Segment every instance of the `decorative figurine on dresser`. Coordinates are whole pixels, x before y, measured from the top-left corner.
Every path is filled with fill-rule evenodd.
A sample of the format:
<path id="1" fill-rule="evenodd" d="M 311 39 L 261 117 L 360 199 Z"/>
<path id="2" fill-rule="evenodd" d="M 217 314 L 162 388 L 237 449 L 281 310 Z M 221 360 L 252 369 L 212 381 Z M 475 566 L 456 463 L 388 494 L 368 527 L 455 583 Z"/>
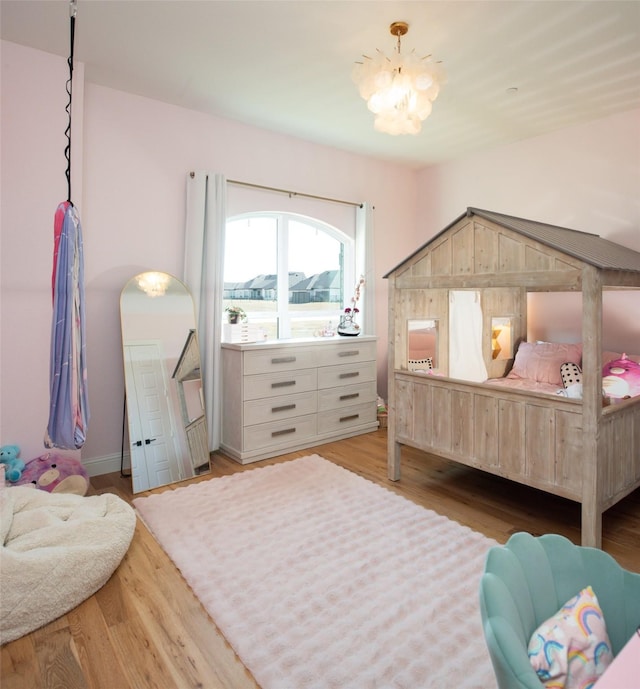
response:
<path id="1" fill-rule="evenodd" d="M 361 295 L 361 291 L 364 287 L 365 281 L 364 276 L 361 276 L 355 288 L 354 295 L 351 300 L 352 306 L 345 308 L 337 329 L 338 334 L 342 336 L 356 336 L 360 334 L 360 327 L 356 320 L 359 310 L 357 304 Z"/>

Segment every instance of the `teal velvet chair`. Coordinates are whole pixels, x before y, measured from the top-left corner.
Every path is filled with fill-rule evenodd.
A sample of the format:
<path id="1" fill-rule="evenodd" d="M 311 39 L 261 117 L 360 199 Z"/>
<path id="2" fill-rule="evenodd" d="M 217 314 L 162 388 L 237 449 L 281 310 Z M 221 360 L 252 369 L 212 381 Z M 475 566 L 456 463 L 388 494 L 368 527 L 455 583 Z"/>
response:
<path id="1" fill-rule="evenodd" d="M 591 584 L 602 609 L 614 656 L 621 650 L 640 624 L 640 575 L 623 569 L 611 556 L 599 549 L 577 546 L 562 536 L 550 534 L 538 537 L 522 532 L 512 535 L 506 545 L 493 547 L 488 553 L 480 586 L 480 605 L 485 637 L 496 676 L 499 689 L 541 689 L 542 685 L 529 661 L 527 650 L 530 637 L 540 624 L 553 615 L 571 598 Z"/>

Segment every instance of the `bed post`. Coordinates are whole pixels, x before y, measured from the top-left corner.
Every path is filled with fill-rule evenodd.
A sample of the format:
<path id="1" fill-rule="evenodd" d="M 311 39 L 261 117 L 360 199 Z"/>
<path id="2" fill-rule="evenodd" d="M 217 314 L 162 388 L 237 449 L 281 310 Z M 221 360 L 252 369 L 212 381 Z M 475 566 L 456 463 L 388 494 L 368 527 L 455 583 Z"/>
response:
<path id="1" fill-rule="evenodd" d="M 396 425 L 395 374 L 394 376 L 396 355 L 395 350 L 395 333 L 399 331 L 396 317 L 395 298 L 396 300 L 395 286 L 396 276 L 389 276 L 388 301 L 388 383 L 387 399 L 388 420 L 387 459 L 388 479 L 395 481 L 400 479 L 401 445 L 395 441 Z"/>
<path id="2" fill-rule="evenodd" d="M 602 478 L 604 454 L 600 450 L 601 443 L 602 405 L 602 381 L 601 377 L 602 361 L 602 274 L 592 265 L 585 265 L 582 270 L 583 317 L 582 328 L 583 397 L 582 408 L 583 437 L 584 449 L 581 466 L 574 469 L 582 473 L 582 518 L 581 539 L 582 545 L 601 548 L 602 540 Z"/>

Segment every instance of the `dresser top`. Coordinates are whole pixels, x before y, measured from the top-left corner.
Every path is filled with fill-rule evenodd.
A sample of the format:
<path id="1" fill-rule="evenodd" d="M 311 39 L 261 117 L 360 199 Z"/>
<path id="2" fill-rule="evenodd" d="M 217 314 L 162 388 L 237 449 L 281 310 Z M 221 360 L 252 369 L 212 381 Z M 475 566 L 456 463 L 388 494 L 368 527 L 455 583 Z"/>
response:
<path id="1" fill-rule="evenodd" d="M 331 337 L 293 338 L 289 339 L 267 340 L 262 342 L 246 343 L 221 343 L 222 349 L 230 349 L 242 351 L 250 351 L 287 348 L 301 346 L 324 346 L 328 344 L 337 344 L 347 346 L 357 344 L 357 342 L 367 342 L 376 341 L 377 337 L 368 335 L 348 336 L 342 336 L 336 335 Z"/>

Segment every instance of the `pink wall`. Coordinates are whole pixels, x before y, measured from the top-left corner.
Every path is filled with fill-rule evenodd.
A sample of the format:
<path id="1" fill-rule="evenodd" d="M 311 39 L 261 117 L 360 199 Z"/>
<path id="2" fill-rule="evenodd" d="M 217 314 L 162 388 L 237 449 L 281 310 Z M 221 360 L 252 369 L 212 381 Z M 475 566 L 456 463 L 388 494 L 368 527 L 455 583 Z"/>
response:
<path id="1" fill-rule="evenodd" d="M 430 236 L 428 228 L 432 222 L 438 231 L 470 205 L 596 233 L 640 251 L 640 109 L 490 150 L 464 159 L 422 170 L 419 174 L 420 199 L 418 209 L 420 220 L 417 229 L 419 241 L 425 241 Z"/>
<path id="2" fill-rule="evenodd" d="M 73 144 L 83 151 L 83 195 L 74 199 L 81 212 L 84 233 L 89 387 L 92 420 L 82 457 L 86 464 L 119 457 L 122 421 L 123 379 L 119 316 L 119 294 L 127 280 L 142 270 L 157 269 L 181 276 L 186 174 L 195 168 L 219 171 L 234 179 L 353 201 L 367 200 L 375 206 L 376 282 L 366 287 L 376 291 L 380 362 L 381 390 L 386 388 L 386 284 L 381 275 L 411 250 L 417 198 L 415 172 L 407 168 L 321 146 L 87 83 L 84 95 L 84 139 Z M 64 103 L 58 104 L 64 92 L 66 60 L 3 41 L 2 46 L 2 139 L 17 143 L 2 150 L 3 175 L 11 184 L 2 184 L 2 407 L 0 442 L 19 444 L 28 460 L 43 452 L 42 439 L 47 420 L 51 258 L 53 213 L 58 202 L 66 197 L 61 137 L 64 131 Z"/>
<path id="3" fill-rule="evenodd" d="M 594 233 L 640 252 L 640 109 L 583 125 L 498 148 L 464 159 L 422 170 L 419 176 L 420 193 L 414 247 L 419 246 L 471 206 L 487 209 Z M 577 341 L 581 338 L 581 302 L 578 295 L 536 294 L 529 299 L 530 339 Z M 607 293 L 604 299 L 603 344 L 606 349 L 640 353 L 640 292 L 633 291 L 624 293 Z"/>

